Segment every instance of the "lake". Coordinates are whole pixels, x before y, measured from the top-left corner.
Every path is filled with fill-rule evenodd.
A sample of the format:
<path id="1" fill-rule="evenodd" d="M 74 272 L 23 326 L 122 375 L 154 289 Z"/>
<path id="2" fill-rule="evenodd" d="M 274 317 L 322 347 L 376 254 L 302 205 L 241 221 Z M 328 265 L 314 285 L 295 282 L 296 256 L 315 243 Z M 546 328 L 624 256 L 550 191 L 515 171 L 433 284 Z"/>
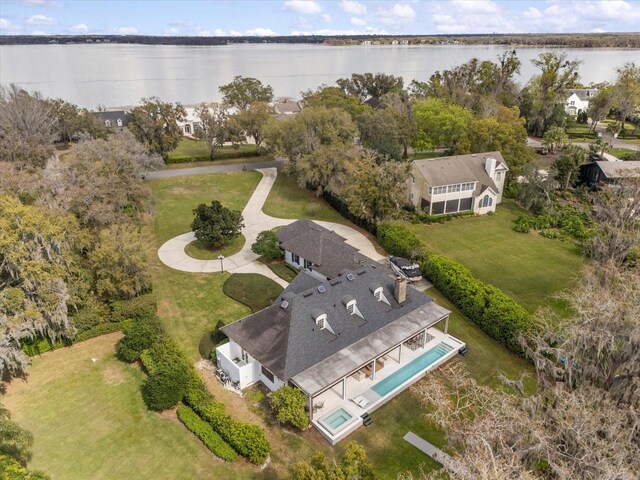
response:
<path id="1" fill-rule="evenodd" d="M 436 71 L 450 68 L 474 58 L 496 60 L 501 53 L 514 47 L 492 45 L 484 46 L 439 45 L 435 46 L 372 45 L 341 46 L 279 44 L 238 44 L 222 46 L 187 46 L 112 44 L 96 45 L 18 45 L 0 46 L 0 84 L 15 83 L 31 91 L 38 91 L 47 97 L 62 98 L 84 107 L 135 105 L 141 97 L 157 96 L 166 101 L 190 104 L 219 99 L 218 87 L 231 81 L 235 75 L 251 76 L 273 86 L 276 96 L 300 97 L 300 92 L 325 84 L 332 84 L 339 78 L 349 76 L 353 73 L 380 72 L 402 76 L 407 84 L 414 79 L 425 81 Z M 640 62 L 640 49 L 552 49 L 566 52 L 569 59 L 581 60 L 580 78 L 583 83 L 615 80 L 615 69 L 630 61 Z M 530 60 L 551 48 L 515 48 L 522 64 L 519 82 L 524 83 L 537 72 Z"/>

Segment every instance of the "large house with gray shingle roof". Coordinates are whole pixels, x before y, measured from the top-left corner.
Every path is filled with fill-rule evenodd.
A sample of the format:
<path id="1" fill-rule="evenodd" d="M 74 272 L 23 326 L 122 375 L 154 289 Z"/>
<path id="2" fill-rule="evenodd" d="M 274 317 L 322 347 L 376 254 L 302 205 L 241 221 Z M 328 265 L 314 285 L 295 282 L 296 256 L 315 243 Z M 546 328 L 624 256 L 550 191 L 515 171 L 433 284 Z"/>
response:
<path id="1" fill-rule="evenodd" d="M 417 208 L 431 215 L 449 214 L 470 211 L 480 215 L 495 211 L 497 204 L 501 203 L 506 174 L 509 169 L 500 152 L 496 151 L 483 153 L 443 157 L 413 161 L 409 182 L 409 201 Z"/>
<path id="2" fill-rule="evenodd" d="M 313 425 L 333 444 L 370 420 L 369 413 L 388 401 L 423 376 L 426 372 L 454 356 L 464 347 L 463 343 L 447 334 L 449 311 L 406 283 L 405 279 L 396 279 L 380 267 L 369 265 L 343 274 L 331 280 L 324 280 L 307 272 L 301 272 L 270 307 L 223 327 L 222 332 L 229 337 L 229 342 L 216 348 L 218 367 L 242 388 L 260 382 L 273 392 L 285 384 L 298 388 L 308 397 L 308 412 Z M 442 325 L 442 330 L 435 328 L 436 323 Z"/>

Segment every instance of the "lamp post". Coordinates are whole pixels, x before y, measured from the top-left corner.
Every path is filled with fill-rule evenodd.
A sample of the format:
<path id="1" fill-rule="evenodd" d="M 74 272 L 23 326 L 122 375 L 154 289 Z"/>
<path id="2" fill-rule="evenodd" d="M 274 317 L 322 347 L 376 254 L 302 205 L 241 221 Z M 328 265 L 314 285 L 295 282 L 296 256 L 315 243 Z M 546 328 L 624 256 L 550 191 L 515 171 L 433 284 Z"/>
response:
<path id="1" fill-rule="evenodd" d="M 221 273 L 224 273 L 223 264 L 223 259 L 225 258 L 224 255 L 219 255 L 218 258 L 220 261 L 221 269 Z"/>

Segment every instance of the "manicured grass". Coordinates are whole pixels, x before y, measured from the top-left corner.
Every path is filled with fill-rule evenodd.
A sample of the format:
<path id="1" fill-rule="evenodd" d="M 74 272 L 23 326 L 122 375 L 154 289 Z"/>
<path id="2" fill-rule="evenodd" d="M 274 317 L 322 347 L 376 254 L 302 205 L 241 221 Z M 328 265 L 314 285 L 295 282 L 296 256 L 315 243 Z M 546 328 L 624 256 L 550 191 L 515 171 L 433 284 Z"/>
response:
<path id="1" fill-rule="evenodd" d="M 114 358 L 114 344 L 121 335 L 116 333 L 100 337 L 34 358 L 27 381 L 14 381 L 0 401 L 12 411 L 12 417 L 23 427 L 31 431 L 35 438 L 31 468 L 44 470 L 53 479 L 155 480 L 160 478 L 183 479 L 210 479 L 214 470 L 219 470 L 222 466 L 201 443 L 176 420 L 148 411 L 141 398 L 140 387 L 145 375 L 136 367 L 125 364 Z M 229 478 L 221 471 L 217 478 Z M 231 471 L 226 465 L 223 470 Z"/>
<path id="2" fill-rule="evenodd" d="M 243 274 L 237 273 L 231 275 L 225 282 L 223 286 L 224 294 L 240 303 L 244 304 L 254 312 L 259 311 L 271 305 L 283 289 L 278 283 L 260 274 Z"/>
<path id="3" fill-rule="evenodd" d="M 217 248 L 211 248 L 204 245 L 198 240 L 194 240 L 185 247 L 185 253 L 194 258 L 204 260 L 218 259 L 219 255 L 227 257 L 239 252 L 242 248 L 246 240 L 244 236 L 241 234 L 236 237 L 226 246 Z"/>
<path id="4" fill-rule="evenodd" d="M 267 266 L 277 275 L 281 278 L 289 283 L 291 283 L 298 273 L 293 267 L 284 263 L 267 264 Z"/>
<path id="5" fill-rule="evenodd" d="M 202 141 L 197 141 L 183 138 L 178 145 L 176 149 L 169 153 L 169 158 L 180 156 L 195 156 L 208 157 L 209 151 L 207 144 Z M 248 153 L 255 153 L 257 150 L 256 145 L 243 144 L 236 148 L 229 146 L 217 147 L 214 155 L 227 155 L 233 153 L 241 154 Z"/>
<path id="6" fill-rule="evenodd" d="M 408 228 L 422 239 L 430 252 L 443 254 L 469 268 L 480 280 L 497 286 L 533 313 L 540 306 L 551 305 L 560 310 L 564 309 L 564 303 L 550 297 L 573 286 L 579 277 L 583 261 L 578 247 L 569 242 L 547 239 L 535 232 L 524 234 L 513 231 L 512 226 L 517 216 L 525 212 L 512 200 L 504 199 L 495 214 L 454 220 L 443 224 L 423 225 L 407 224 Z"/>
<path id="7" fill-rule="evenodd" d="M 597 138 L 597 133 L 590 131 L 590 125 L 586 124 L 581 124 L 574 121 L 569 121 L 566 130 L 567 134 L 572 141 L 584 141 L 589 143 Z"/>
<path id="8" fill-rule="evenodd" d="M 150 244 L 148 255 L 151 262 L 155 293 L 158 297 L 159 315 L 166 329 L 194 361 L 199 358 L 197 347 L 201 338 L 215 329 L 220 322 L 228 323 L 251 313 L 247 307 L 236 302 L 223 294 L 222 286 L 229 274 L 199 274 L 182 272 L 166 267 L 157 259 L 157 248 L 168 239 L 190 230 L 190 224 L 193 217 L 192 210 L 200 203 L 208 203 L 215 198 L 230 209 L 242 210 L 262 176 L 257 172 L 239 172 L 234 173 L 184 177 L 159 180 L 149 182 L 153 194 L 156 216 L 154 224 L 155 244 Z"/>
<path id="9" fill-rule="evenodd" d="M 640 160 L 640 150 L 636 150 L 620 148 L 611 148 L 606 152 L 622 160 Z"/>
<path id="10" fill-rule="evenodd" d="M 310 191 L 299 187 L 294 180 L 280 171 L 263 208 L 263 212 L 273 217 L 280 218 L 294 219 L 303 218 L 340 223 L 347 223 L 349 222 L 323 200 Z"/>
<path id="11" fill-rule="evenodd" d="M 191 230 L 190 226 L 194 217 L 193 210 L 201 203 L 209 204 L 213 200 L 219 200 L 225 207 L 235 210 L 242 210 L 262 177 L 259 172 L 251 171 L 247 172 L 237 172 L 222 174 L 214 174 L 172 178 L 168 179 L 155 180 L 148 182 L 153 194 L 155 205 L 155 234 L 160 244 L 171 238 Z"/>

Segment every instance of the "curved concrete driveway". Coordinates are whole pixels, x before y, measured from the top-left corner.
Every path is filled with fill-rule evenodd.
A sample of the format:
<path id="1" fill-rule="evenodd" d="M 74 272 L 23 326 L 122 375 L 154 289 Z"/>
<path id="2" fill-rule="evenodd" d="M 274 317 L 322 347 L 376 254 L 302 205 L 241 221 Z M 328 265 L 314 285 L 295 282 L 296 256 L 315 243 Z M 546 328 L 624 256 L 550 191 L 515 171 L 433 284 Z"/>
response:
<path id="1" fill-rule="evenodd" d="M 262 263 L 256 261 L 259 256 L 251 251 L 251 246 L 261 231 L 292 223 L 296 219 L 283 219 L 272 217 L 263 213 L 262 208 L 277 176 L 277 168 L 257 169 L 264 175 L 242 212 L 245 226 L 242 231 L 246 241 L 241 251 L 223 260 L 224 270 L 233 273 L 258 273 L 274 280 L 283 286 L 288 284 Z M 216 272 L 220 271 L 220 261 L 216 259 L 212 260 L 198 260 L 187 255 L 184 248 L 196 238 L 193 231 L 173 238 L 162 245 L 158 251 L 159 258 L 166 265 L 177 270 L 188 272 L 201 273 Z M 384 259 L 383 255 L 378 254 L 370 240 L 366 236 L 354 229 L 345 225 L 329 222 L 317 221 L 318 224 L 334 231 L 345 238 L 347 243 L 359 250 L 364 255 L 376 261 Z"/>

